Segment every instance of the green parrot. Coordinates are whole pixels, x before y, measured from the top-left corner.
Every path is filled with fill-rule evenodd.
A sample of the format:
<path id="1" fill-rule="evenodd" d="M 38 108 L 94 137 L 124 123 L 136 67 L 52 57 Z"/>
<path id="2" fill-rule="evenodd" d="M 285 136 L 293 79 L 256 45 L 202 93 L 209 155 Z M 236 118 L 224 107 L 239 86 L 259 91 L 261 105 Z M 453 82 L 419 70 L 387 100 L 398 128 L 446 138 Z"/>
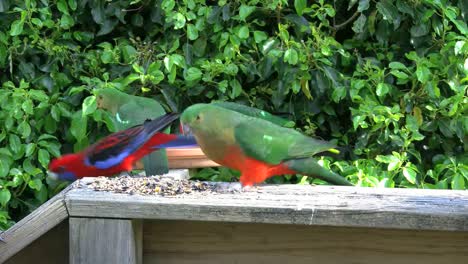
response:
<path id="1" fill-rule="evenodd" d="M 95 89 L 94 93 L 97 99 L 97 107 L 108 111 L 113 115 L 115 124 L 118 130 L 124 130 L 143 123 L 148 119 L 153 119 L 161 116 L 166 113 L 160 103 L 155 100 L 149 98 L 136 96 L 127 94 L 119 90 L 112 88 L 103 88 L 99 89 Z M 160 149 L 147 155 L 142 159 L 146 175 L 160 175 L 168 172 L 168 162 L 166 152 L 164 149 Z M 170 133 L 170 127 L 163 132 Z"/>
<path id="2" fill-rule="evenodd" d="M 334 144 L 308 137 L 293 129 L 282 127 L 268 120 L 245 114 L 241 111 L 237 111 L 232 107 L 216 104 L 196 104 L 189 107 L 182 113 L 181 120 L 184 133 L 192 133 L 195 137 L 198 144 L 207 157 L 221 165 L 241 171 L 240 180 L 243 186 L 249 186 L 262 182 L 271 176 L 286 174 L 300 174 L 312 176 L 322 179 L 332 184 L 353 186 L 346 179 L 320 166 L 313 155 L 333 148 Z"/>

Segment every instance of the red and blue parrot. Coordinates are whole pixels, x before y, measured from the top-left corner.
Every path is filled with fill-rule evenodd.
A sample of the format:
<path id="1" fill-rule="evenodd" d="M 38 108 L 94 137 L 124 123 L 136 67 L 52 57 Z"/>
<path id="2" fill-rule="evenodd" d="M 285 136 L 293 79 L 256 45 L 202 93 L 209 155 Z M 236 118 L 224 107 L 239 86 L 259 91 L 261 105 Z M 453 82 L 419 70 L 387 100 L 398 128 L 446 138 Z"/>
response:
<path id="1" fill-rule="evenodd" d="M 132 170 L 134 163 L 155 150 L 165 148 L 177 148 L 197 145 L 196 141 L 193 136 L 189 136 L 164 133 L 160 132 L 180 116 L 174 112 L 149 121 L 145 121 L 143 124 L 111 134 L 80 152 L 72 154 L 67 154 L 51 161 L 49 165 L 49 177 L 64 180 L 76 180 L 84 177 L 101 176 L 110 176 L 122 172 Z"/>

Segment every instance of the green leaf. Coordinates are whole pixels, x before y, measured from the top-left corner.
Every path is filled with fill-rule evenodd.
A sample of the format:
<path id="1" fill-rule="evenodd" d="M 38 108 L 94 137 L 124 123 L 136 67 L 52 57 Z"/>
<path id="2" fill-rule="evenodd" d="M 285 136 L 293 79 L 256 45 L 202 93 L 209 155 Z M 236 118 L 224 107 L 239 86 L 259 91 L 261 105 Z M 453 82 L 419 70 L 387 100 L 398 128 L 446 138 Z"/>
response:
<path id="1" fill-rule="evenodd" d="M 132 67 L 134 71 L 140 74 L 144 74 L 144 68 L 137 64 L 138 63 L 133 63 L 135 64 L 132 64 Z"/>
<path id="2" fill-rule="evenodd" d="M 76 0 L 68 0 L 68 4 L 71 10 L 72 9 L 74 11 L 75 11 L 77 7 L 77 3 Z"/>
<path id="3" fill-rule="evenodd" d="M 337 103 L 341 101 L 342 99 L 346 97 L 346 93 L 347 91 L 344 86 L 343 88 L 341 85 L 341 87 L 337 87 L 333 90 L 332 97 L 333 101 Z"/>
<path id="4" fill-rule="evenodd" d="M 174 29 L 180 29 L 185 27 L 186 20 L 185 16 L 180 13 L 177 12 L 174 16 L 173 18 L 175 22 L 174 23 Z"/>
<path id="5" fill-rule="evenodd" d="M 155 79 L 152 81 L 156 82 L 155 85 L 164 79 L 164 74 L 159 70 L 160 66 L 160 63 L 158 62 L 154 62 L 152 63 L 151 63 L 147 70 L 147 74 L 153 77 Z"/>
<path id="6" fill-rule="evenodd" d="M 422 83 L 426 83 L 430 78 L 431 73 L 429 69 L 426 66 L 420 65 L 417 66 L 416 74 L 418 81 L 420 81 Z"/>
<path id="7" fill-rule="evenodd" d="M 226 80 L 224 80 L 218 83 L 218 90 L 223 93 L 225 93 L 227 89 L 228 85 L 228 81 Z"/>
<path id="8" fill-rule="evenodd" d="M 114 55 L 112 51 L 110 50 L 104 50 L 101 54 L 100 59 L 101 57 L 101 61 L 105 64 L 111 63 L 114 59 Z"/>
<path id="9" fill-rule="evenodd" d="M 93 95 L 86 97 L 82 104 L 82 115 L 85 116 L 95 112 L 97 108 L 96 97 Z"/>
<path id="10" fill-rule="evenodd" d="M 47 188 L 44 187 L 43 189 L 41 186 L 40 190 L 36 190 L 34 193 L 34 197 L 41 203 L 44 203 L 46 200 L 47 202 L 48 194 Z"/>
<path id="11" fill-rule="evenodd" d="M 43 135 L 39 136 L 38 140 L 37 138 L 38 141 L 51 139 L 58 140 L 57 137 L 54 136 L 49 134 L 41 134 Z"/>
<path id="12" fill-rule="evenodd" d="M 184 76 L 185 80 L 190 81 L 196 81 L 201 79 L 202 74 L 201 70 L 195 67 L 190 67 L 184 74 Z"/>
<path id="13" fill-rule="evenodd" d="M 413 132 L 417 132 L 419 129 L 419 125 L 417 120 L 414 116 L 410 115 L 407 115 L 406 118 L 406 126 L 409 130 Z"/>
<path id="14" fill-rule="evenodd" d="M 25 156 L 31 156 L 34 152 L 36 148 L 36 144 L 34 143 L 29 143 L 26 145 L 26 149 Z"/>
<path id="15" fill-rule="evenodd" d="M 249 6 L 242 4 L 239 9 L 239 19 L 242 21 L 246 21 L 246 18 L 254 11 L 256 7 L 252 6 Z"/>
<path id="16" fill-rule="evenodd" d="M 395 21 L 399 16 L 398 10 L 397 9 L 392 3 L 390 0 L 382 0 L 384 1 L 379 1 L 376 6 L 378 11 L 383 15 L 384 20 L 388 20 L 389 22 L 394 23 Z"/>
<path id="17" fill-rule="evenodd" d="M 3 68 L 5 66 L 6 60 L 8 56 L 8 54 L 7 47 L 4 45 L 0 43 L 0 68 Z"/>
<path id="18" fill-rule="evenodd" d="M 290 64 L 292 65 L 296 65 L 298 62 L 298 55 L 297 51 L 293 48 L 287 49 L 284 55 L 284 60 Z"/>
<path id="19" fill-rule="evenodd" d="M 391 88 L 391 86 L 385 83 L 379 83 L 377 86 L 376 92 L 377 96 L 382 97 L 389 93 L 389 92 Z"/>
<path id="20" fill-rule="evenodd" d="M 33 110 L 33 104 L 32 100 L 28 99 L 27 99 L 22 103 L 21 107 L 25 113 L 30 114 L 28 115 L 32 115 L 34 113 Z"/>
<path id="21" fill-rule="evenodd" d="M 198 31 L 196 27 L 192 24 L 187 24 L 187 35 L 190 40 L 195 40 L 197 39 L 199 35 L 198 36 Z"/>
<path id="22" fill-rule="evenodd" d="M 364 32 L 367 19 L 367 17 L 363 14 L 362 13 L 354 23 L 353 22 L 352 30 L 357 33 L 361 33 Z"/>
<path id="23" fill-rule="evenodd" d="M 1 203 L 2 207 L 5 207 L 10 200 L 11 198 L 11 194 L 9 190 L 4 188 L 0 190 L 0 205 Z"/>
<path id="24" fill-rule="evenodd" d="M 389 163 L 388 166 L 388 171 L 393 171 L 399 168 L 400 166 L 400 161 L 393 161 Z"/>
<path id="25" fill-rule="evenodd" d="M 465 182 L 464 178 L 461 174 L 457 174 L 452 178 L 451 185 L 452 189 L 459 190 L 464 190 L 465 188 Z"/>
<path id="26" fill-rule="evenodd" d="M 87 129 L 87 116 L 80 113 L 82 111 L 78 111 L 73 115 L 70 130 L 71 134 L 75 137 L 77 141 L 80 141 L 85 138 Z"/>
<path id="27" fill-rule="evenodd" d="M 165 11 L 168 12 L 174 9 L 175 5 L 175 0 L 163 0 L 161 4 L 161 8 Z"/>
<path id="28" fill-rule="evenodd" d="M 403 174 L 404 176 L 410 183 L 415 184 L 416 182 L 416 178 L 417 174 L 415 170 L 411 168 L 407 167 L 404 167 L 403 170 Z"/>
<path id="29" fill-rule="evenodd" d="M 256 43 L 260 43 L 268 38 L 267 34 L 265 32 L 261 31 L 254 31 L 254 39 Z"/>
<path id="30" fill-rule="evenodd" d="M 122 54 L 122 55 L 124 62 L 131 64 L 135 59 L 137 55 L 137 51 L 133 46 L 129 45 L 125 45 L 121 47 L 120 47 Z"/>
<path id="31" fill-rule="evenodd" d="M 58 0 L 57 3 L 57 9 L 61 12 L 65 14 L 69 14 L 68 10 L 68 6 L 66 1 L 64 0 Z"/>
<path id="32" fill-rule="evenodd" d="M 0 178 L 3 178 L 7 176 L 9 172 L 10 168 L 10 165 L 8 161 L 4 158 L 0 156 Z"/>
<path id="33" fill-rule="evenodd" d="M 40 102 L 49 100 L 47 95 L 44 91 L 40 90 L 29 90 L 29 94 L 31 97 L 33 99 Z"/>
<path id="34" fill-rule="evenodd" d="M 38 154 L 38 159 L 43 168 L 48 168 L 48 165 L 50 160 L 50 156 L 48 151 L 44 149 L 39 149 Z"/>
<path id="35" fill-rule="evenodd" d="M 396 77 L 400 79 L 408 79 L 409 77 L 409 75 L 401 71 L 397 70 L 392 70 L 390 73 Z"/>
<path id="36" fill-rule="evenodd" d="M 242 39 L 247 39 L 249 36 L 249 27 L 246 25 L 242 26 L 241 26 L 238 31 L 237 36 Z"/>
<path id="37" fill-rule="evenodd" d="M 41 181 L 41 180 L 36 178 L 36 179 L 31 180 L 28 182 L 28 186 L 32 189 L 40 191 L 43 186 L 42 182 Z"/>
<path id="38" fill-rule="evenodd" d="M 69 29 L 73 26 L 75 22 L 73 18 L 69 15 L 67 14 L 63 14 L 60 21 L 60 27 L 64 29 Z"/>
<path id="39" fill-rule="evenodd" d="M 24 21 L 20 20 L 16 20 L 11 24 L 10 35 L 12 36 L 16 36 L 20 35 L 23 31 Z"/>
<path id="40" fill-rule="evenodd" d="M 302 16 L 303 13 L 305 8 L 307 7 L 307 0 L 294 0 L 294 6 L 296 11 L 299 16 Z"/>
<path id="41" fill-rule="evenodd" d="M 389 66 L 392 69 L 403 70 L 407 70 L 407 68 L 403 63 L 394 61 L 390 63 Z"/>
<path id="42" fill-rule="evenodd" d="M 369 7 L 369 2 L 371 1 L 367 0 L 359 0 L 358 10 L 356 11 L 361 12 L 362 12 L 368 9 Z"/>
<path id="43" fill-rule="evenodd" d="M 30 136 L 31 132 L 31 128 L 29 124 L 26 120 L 23 120 L 19 125 L 17 131 L 20 135 L 21 133 L 22 138 L 28 138 Z"/>
<path id="44" fill-rule="evenodd" d="M 278 25 L 280 33 L 279 32 L 280 36 L 280 37 L 282 41 L 287 42 L 289 41 L 289 32 L 287 30 L 286 26 L 285 26 L 281 24 Z"/>
<path id="45" fill-rule="evenodd" d="M 388 171 L 392 171 L 397 169 L 400 165 L 400 159 L 392 155 L 377 155 L 376 160 L 379 162 L 384 163 L 388 163 Z"/>
<path id="46" fill-rule="evenodd" d="M 234 80 L 229 81 L 229 83 L 232 89 L 231 91 L 230 98 L 233 99 L 237 98 L 241 93 L 242 91 L 242 87 L 238 80 L 236 79 L 232 79 Z"/>
<path id="47" fill-rule="evenodd" d="M 20 138 L 16 135 L 14 134 L 10 134 L 9 139 L 9 146 L 13 153 L 17 153 L 19 152 L 21 147 L 21 143 Z"/>

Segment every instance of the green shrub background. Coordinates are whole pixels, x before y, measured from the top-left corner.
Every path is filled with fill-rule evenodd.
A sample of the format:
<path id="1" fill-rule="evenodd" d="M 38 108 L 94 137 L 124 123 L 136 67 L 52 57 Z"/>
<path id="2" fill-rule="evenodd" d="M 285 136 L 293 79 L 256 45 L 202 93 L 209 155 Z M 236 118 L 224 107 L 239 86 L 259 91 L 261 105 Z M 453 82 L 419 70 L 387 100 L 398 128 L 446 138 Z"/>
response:
<path id="1" fill-rule="evenodd" d="M 97 109 L 92 89 L 113 86 L 127 92 L 160 100 L 168 110 L 179 111 L 194 103 L 215 100 L 235 101 L 284 115 L 296 121 L 297 128 L 307 134 L 335 142 L 344 149 L 340 156 L 322 158 L 321 163 L 361 186 L 407 187 L 449 189 L 465 189 L 468 183 L 467 144 L 468 117 L 467 113 L 468 59 L 468 1 L 419 0 L 289 1 L 273 0 L 267 1 L 141 0 L 95 1 L 61 0 L 57 1 L 37 0 L 22 1 L 0 0 L 0 198 L 0 229 L 5 229 L 62 189 L 68 183 L 46 181 L 45 173 L 49 160 L 63 153 L 78 151 L 114 129 L 107 114 Z M 212 180 L 230 180 L 235 173 L 227 169 L 208 169 L 200 170 L 197 177 Z M 272 178 L 271 182 L 322 183 L 311 178 L 296 175 Z"/>

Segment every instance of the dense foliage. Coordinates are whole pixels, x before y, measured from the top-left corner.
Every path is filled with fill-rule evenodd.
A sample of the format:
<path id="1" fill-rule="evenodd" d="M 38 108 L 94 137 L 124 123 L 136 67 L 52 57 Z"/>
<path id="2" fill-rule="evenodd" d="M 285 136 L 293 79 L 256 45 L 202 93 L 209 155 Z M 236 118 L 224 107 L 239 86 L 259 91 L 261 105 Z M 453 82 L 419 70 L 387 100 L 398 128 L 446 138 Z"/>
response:
<path id="1" fill-rule="evenodd" d="M 215 100 L 235 101 L 285 115 L 296 122 L 297 128 L 307 134 L 334 141 L 344 149 L 339 157 L 324 157 L 321 163 L 362 186 L 437 188 L 466 189 L 468 177 L 466 133 L 468 129 L 467 103 L 468 69 L 468 1 L 418 0 L 287 1 L 283 0 L 258 1 L 150 0 L 87 1 L 67 0 L 30 0 L 24 1 L 0 0 L 0 177 L 0 229 L 4 229 L 55 194 L 66 184 L 46 180 L 45 171 L 50 159 L 64 153 L 79 150 L 114 128 L 107 114 L 97 109 L 92 89 L 104 87 L 116 87 L 129 93 L 157 98 L 169 109 L 180 111 L 190 104 Z M 213 180 L 230 180 L 234 172 L 227 169 L 203 169 L 197 177 Z M 312 179 L 301 176 L 275 177 L 273 182 L 309 183 Z"/>

